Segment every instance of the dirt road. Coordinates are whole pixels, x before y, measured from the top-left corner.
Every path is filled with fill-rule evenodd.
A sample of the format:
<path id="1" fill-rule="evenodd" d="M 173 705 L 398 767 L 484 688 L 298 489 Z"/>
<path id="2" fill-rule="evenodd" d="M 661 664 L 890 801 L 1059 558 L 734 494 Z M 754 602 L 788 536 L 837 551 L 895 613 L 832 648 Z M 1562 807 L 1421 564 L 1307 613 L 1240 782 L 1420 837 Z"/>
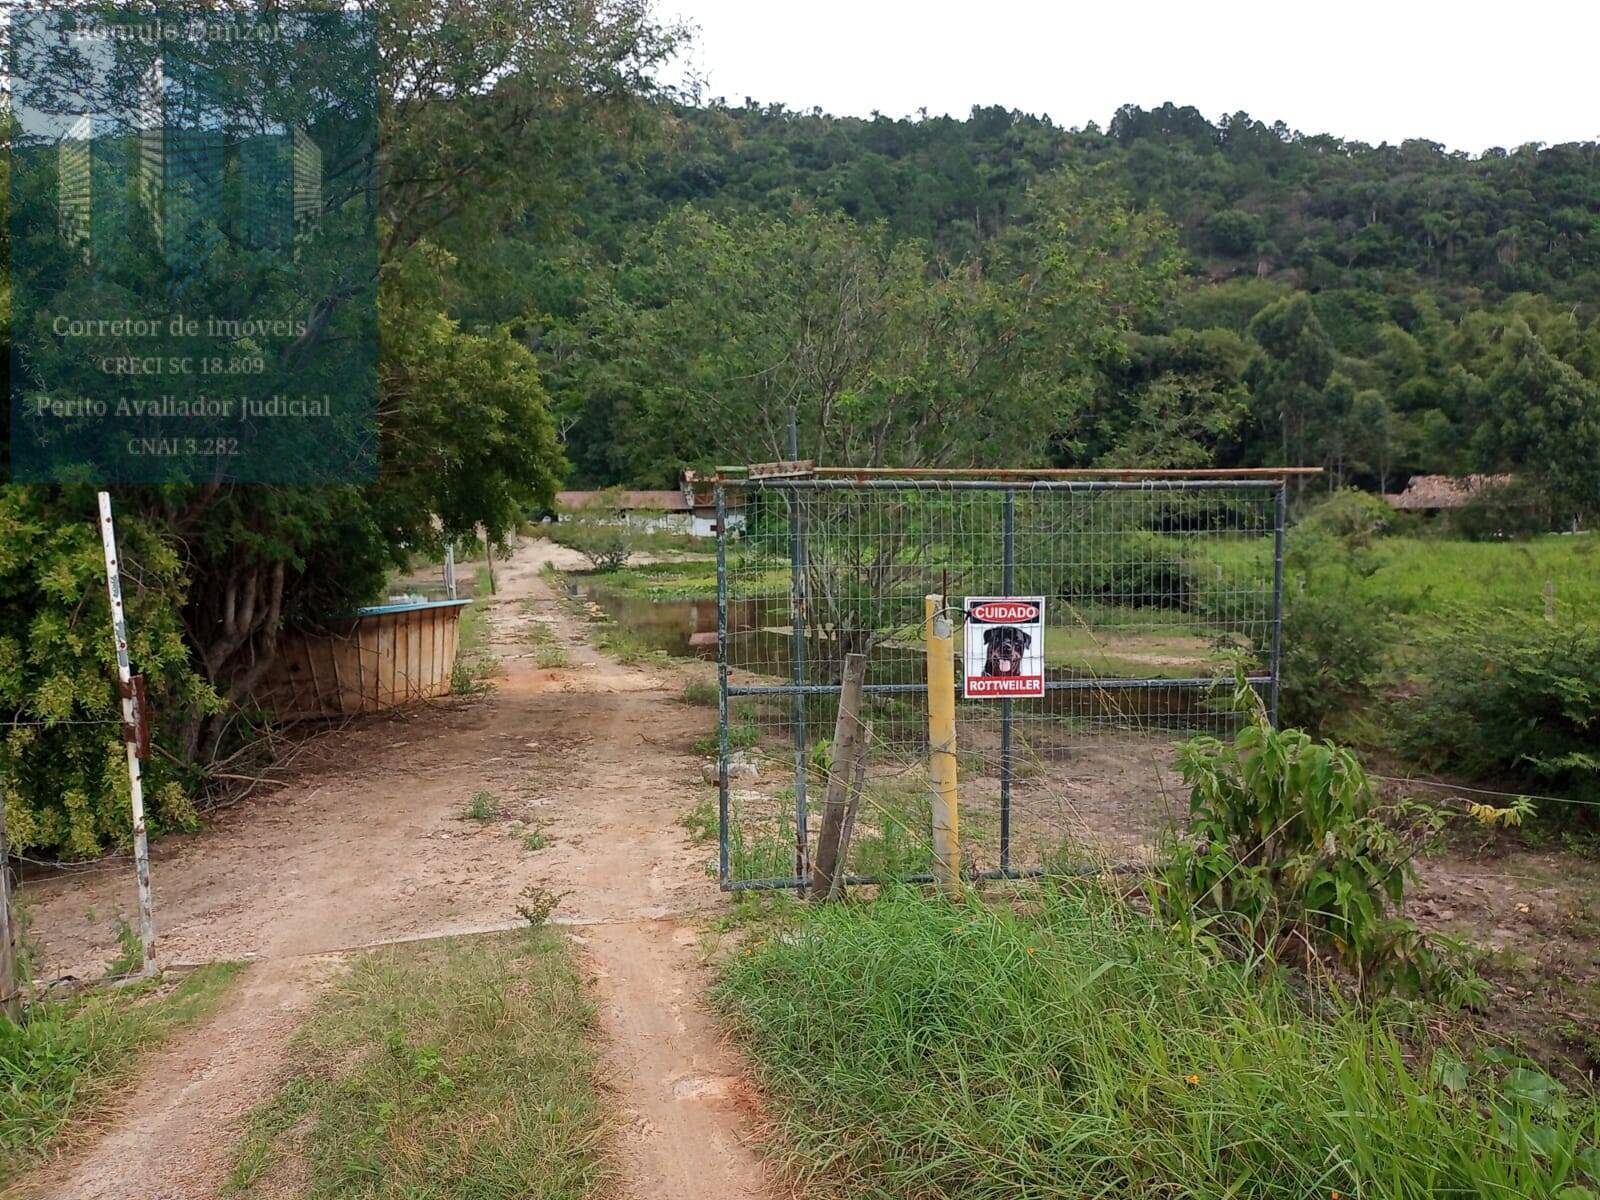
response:
<path id="1" fill-rule="evenodd" d="M 720 902 L 704 858 L 675 823 L 702 785 L 692 744 L 711 724 L 707 711 L 681 700 L 682 677 L 651 667 L 623 667 L 595 652 L 539 572 L 547 558 L 566 566 L 565 550 L 535 540 L 500 569 L 500 595 L 486 599 L 501 673 L 492 695 L 361 726 L 318 741 L 289 787 L 242 804 L 201 835 L 164 840 L 156 846 L 153 874 L 164 964 L 246 958 L 255 962 L 223 1009 L 150 1059 L 116 1121 L 99 1138 L 23 1184 L 28 1194 L 65 1200 L 137 1196 L 144 1200 L 195 1200 L 214 1196 L 226 1174 L 238 1116 L 272 1092 L 278 1053 L 345 954 L 374 944 L 514 926 L 518 895 L 528 885 L 570 892 L 558 912 L 587 956 L 601 1001 L 607 1083 L 627 1123 L 621 1146 L 622 1195 L 644 1200 L 771 1195 L 760 1161 L 746 1145 L 754 1119 L 737 1063 L 702 1004 L 705 967 L 695 915 Z M 42 973 L 96 975 L 114 954 L 112 928 L 117 912 L 132 913 L 129 872 L 117 869 L 27 887 Z M 506 813 L 543 829 L 551 844 L 530 853 L 517 825 L 465 818 L 473 794 L 487 791 L 502 801 Z M 530 622 L 546 621 L 567 650 L 568 667 L 536 668 L 529 636 Z"/>

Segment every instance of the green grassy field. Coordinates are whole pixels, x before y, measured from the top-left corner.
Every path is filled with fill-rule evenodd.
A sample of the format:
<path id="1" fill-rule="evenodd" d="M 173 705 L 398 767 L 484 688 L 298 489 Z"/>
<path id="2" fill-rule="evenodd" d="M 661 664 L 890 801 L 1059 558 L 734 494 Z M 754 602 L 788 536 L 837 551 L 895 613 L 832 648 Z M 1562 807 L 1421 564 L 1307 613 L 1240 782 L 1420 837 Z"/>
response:
<path id="1" fill-rule="evenodd" d="M 1362 554 L 1375 568 L 1367 581 L 1372 594 L 1385 598 L 1399 611 L 1416 615 L 1443 615 L 1453 608 L 1505 607 L 1529 613 L 1543 613 L 1545 584 L 1551 583 L 1559 612 L 1587 621 L 1600 621 L 1600 533 L 1549 535 L 1524 541 L 1476 542 L 1441 537 L 1394 536 L 1377 538 Z M 1264 548 L 1236 542 L 1207 547 L 1206 561 L 1223 562 L 1230 571 L 1245 570 L 1252 559 L 1259 559 L 1261 571 L 1267 570 Z"/>
<path id="2" fill-rule="evenodd" d="M 1588 620 L 1600 620 L 1600 537 L 1592 533 L 1584 535 L 1550 535 L 1525 542 L 1474 542 L 1403 537 L 1381 539 L 1375 546 L 1383 564 L 1373 578 L 1374 586 L 1418 612 L 1433 612 L 1452 605 L 1475 607 L 1506 607 L 1532 613 L 1544 612 L 1544 587 L 1550 582 L 1559 611 Z"/>
<path id="3" fill-rule="evenodd" d="M 405 1197 L 409 1200 L 496 1200 L 503 1197 L 578 1200 L 595 1195 L 605 1182 L 607 1119 L 594 1087 L 594 1061 L 589 1041 L 595 1015 L 564 936 L 548 928 L 411 945 L 368 954 L 335 986 L 290 1046 L 287 1080 L 276 1097 L 252 1113 L 227 1192 L 233 1196 L 279 1195 L 283 1177 L 296 1178 L 295 1195 L 309 1198 Z"/>
<path id="4" fill-rule="evenodd" d="M 1248 1200 L 1354 1197 L 1417 1200 L 1440 1196 L 1592 1200 L 1600 1183 L 1600 1107 L 1522 1063 L 1481 1060 L 1428 1041 L 1420 1013 L 1412 1027 L 1346 1008 L 1315 1018 L 1292 987 L 1174 943 L 1168 933 L 1093 890 L 1038 893 L 1022 914 L 1007 907 L 947 903 L 892 888 L 873 902 L 792 910 L 775 931 L 758 926 L 723 965 L 717 994 L 774 1098 L 775 1154 L 813 1195 L 952 1200 L 1185 1197 Z"/>
<path id="5" fill-rule="evenodd" d="M 1480 607 L 1501 606 L 1543 613 L 1545 583 L 1551 583 L 1559 609 L 1587 620 L 1600 620 L 1600 534 L 1549 535 L 1525 541 L 1476 542 L 1440 537 L 1398 536 L 1378 538 L 1367 552 L 1376 568 L 1370 579 L 1372 588 L 1407 613 L 1440 613 L 1454 606 Z M 649 599 L 706 599 L 716 597 L 715 559 L 696 557 L 629 567 L 592 577 L 596 583 L 622 594 Z M 1248 573 L 1259 579 L 1270 578 L 1270 546 L 1263 542 L 1201 541 L 1192 542 L 1192 552 L 1174 542 L 1174 557 L 1192 553 L 1194 563 L 1222 565 L 1231 579 Z M 780 565 L 739 576 L 740 594 L 783 594 L 788 588 L 788 569 Z M 1209 573 L 1198 571 L 1202 587 Z"/>
<path id="6" fill-rule="evenodd" d="M 238 963 L 207 965 L 171 981 L 152 981 L 117 990 L 94 990 L 70 999 L 32 1005 L 22 1027 L 0 1017 L 0 1185 L 92 1126 L 115 1100 L 116 1091 L 131 1077 L 140 1054 L 176 1030 L 212 1011 L 243 967 Z"/>

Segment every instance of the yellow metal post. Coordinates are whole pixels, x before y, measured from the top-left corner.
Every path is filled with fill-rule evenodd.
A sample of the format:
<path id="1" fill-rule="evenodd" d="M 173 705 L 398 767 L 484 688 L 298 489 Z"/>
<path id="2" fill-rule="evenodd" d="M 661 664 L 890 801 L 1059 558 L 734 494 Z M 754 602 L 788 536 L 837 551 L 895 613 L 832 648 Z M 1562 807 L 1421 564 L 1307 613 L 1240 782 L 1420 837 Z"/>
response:
<path id="1" fill-rule="evenodd" d="M 926 643 L 930 764 L 932 799 L 933 872 L 940 889 L 951 896 L 959 893 L 960 852 L 957 761 L 955 731 L 955 685 L 953 628 L 942 595 L 925 596 L 925 639 Z"/>

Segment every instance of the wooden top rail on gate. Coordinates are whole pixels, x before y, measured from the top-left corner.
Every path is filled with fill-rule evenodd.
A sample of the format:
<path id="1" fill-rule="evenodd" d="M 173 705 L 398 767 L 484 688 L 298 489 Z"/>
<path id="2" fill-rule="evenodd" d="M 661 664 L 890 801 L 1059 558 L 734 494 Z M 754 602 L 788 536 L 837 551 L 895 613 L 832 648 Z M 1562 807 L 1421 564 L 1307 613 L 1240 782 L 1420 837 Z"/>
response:
<path id="1" fill-rule="evenodd" d="M 792 478 L 798 477 L 852 479 L 1039 480 L 1096 480 L 1137 481 L 1146 479 L 1247 480 L 1271 480 L 1322 475 L 1323 467 L 1277 467 L 1214 469 L 1059 468 L 1020 469 L 1016 468 L 881 468 L 815 467 L 809 461 L 790 464 L 776 463 L 715 467 L 715 479 L 728 481 Z"/>

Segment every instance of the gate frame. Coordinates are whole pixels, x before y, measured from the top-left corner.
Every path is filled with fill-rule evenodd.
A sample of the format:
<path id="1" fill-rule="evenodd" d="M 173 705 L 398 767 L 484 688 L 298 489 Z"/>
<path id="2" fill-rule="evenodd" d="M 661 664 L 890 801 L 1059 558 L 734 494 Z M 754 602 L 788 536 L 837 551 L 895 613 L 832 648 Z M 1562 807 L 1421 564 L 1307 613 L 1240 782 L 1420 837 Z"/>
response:
<path id="1" fill-rule="evenodd" d="M 805 536 L 796 505 L 789 508 L 792 634 L 790 683 L 775 685 L 731 685 L 729 681 L 727 552 L 729 535 L 727 490 L 793 492 L 860 489 L 895 491 L 1003 491 L 1002 590 L 1007 595 L 1015 584 L 1015 504 L 1017 492 L 1110 492 L 1271 491 L 1274 496 L 1274 537 L 1270 648 L 1267 673 L 1246 676 L 1246 681 L 1265 695 L 1268 719 L 1278 725 L 1281 684 L 1284 560 L 1289 478 L 1321 475 L 1321 467 L 1257 468 L 1227 470 L 1007 469 L 825 468 L 802 462 L 746 467 L 717 466 L 713 481 L 717 543 L 716 555 L 719 749 L 718 762 L 718 878 L 721 891 L 803 890 L 809 887 L 805 697 L 840 692 L 840 685 L 806 682 L 803 572 Z M 730 818 L 729 733 L 730 697 L 792 695 L 796 848 L 794 876 L 787 879 L 731 880 L 728 824 Z M 1000 827 L 999 868 L 965 874 L 969 879 L 1018 879 L 1040 875 L 1040 868 L 1015 869 L 1010 865 L 1013 700 L 1001 700 Z M 1046 690 L 1078 690 L 1164 688 L 1211 689 L 1214 677 L 1171 679 L 1092 679 L 1046 680 Z M 926 692 L 926 683 L 864 683 L 865 694 Z M 877 884 L 877 878 L 845 875 L 845 884 Z M 907 876 L 906 883 L 934 882 L 932 874 Z"/>

